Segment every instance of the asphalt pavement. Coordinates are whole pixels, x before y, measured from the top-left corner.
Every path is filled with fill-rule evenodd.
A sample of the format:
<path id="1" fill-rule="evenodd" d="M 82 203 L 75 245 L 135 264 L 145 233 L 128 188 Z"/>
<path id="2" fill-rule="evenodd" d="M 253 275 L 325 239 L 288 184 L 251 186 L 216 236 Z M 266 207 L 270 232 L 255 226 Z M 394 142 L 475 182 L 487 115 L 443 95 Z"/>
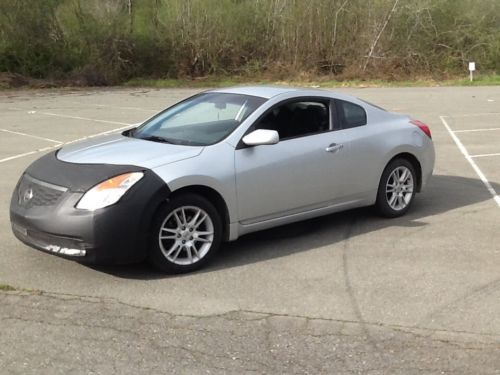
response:
<path id="1" fill-rule="evenodd" d="M 408 216 L 391 220 L 379 218 L 369 209 L 359 209 L 252 234 L 224 246 L 213 263 L 199 272 L 181 276 L 165 276 L 144 265 L 89 267 L 31 249 L 17 241 L 11 233 L 8 212 L 10 197 L 19 176 L 33 160 L 65 143 L 130 127 L 198 90 L 115 89 L 0 91 L 0 282 L 18 290 L 0 292 L 0 369 L 6 373 L 249 373 L 500 374 L 500 136 L 500 87 L 438 87 L 434 88 L 339 89 L 394 111 L 409 114 L 431 126 L 437 157 L 434 176 L 426 190 L 418 195 Z"/>

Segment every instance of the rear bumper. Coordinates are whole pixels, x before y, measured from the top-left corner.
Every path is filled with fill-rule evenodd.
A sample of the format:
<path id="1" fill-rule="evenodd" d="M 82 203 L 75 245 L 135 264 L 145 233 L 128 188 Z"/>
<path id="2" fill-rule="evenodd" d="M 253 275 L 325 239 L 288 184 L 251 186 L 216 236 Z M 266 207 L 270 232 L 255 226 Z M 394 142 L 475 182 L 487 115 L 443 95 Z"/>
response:
<path id="1" fill-rule="evenodd" d="M 147 254 L 150 227 L 156 211 L 160 204 L 167 199 L 170 192 L 166 184 L 153 171 L 143 169 L 144 177 L 135 185 L 114 205 L 93 211 L 82 210 L 74 208 L 84 193 L 68 189 L 54 202 L 49 205 L 28 205 L 23 202 L 23 191 L 18 191 L 20 183 L 11 198 L 10 217 L 13 233 L 22 242 L 34 248 L 84 263 L 99 264 L 129 263 L 139 261 L 145 258 Z M 32 180 L 36 181 L 41 176 L 32 176 L 28 167 Z M 79 164 L 73 164 L 77 170 Z M 50 180 L 50 175 L 44 181 Z M 94 166 L 99 170 L 99 165 Z M 102 181 L 95 181 L 96 184 Z"/>
<path id="2" fill-rule="evenodd" d="M 433 142 L 430 140 L 425 151 L 422 155 L 420 159 L 422 172 L 422 179 L 420 189 L 421 192 L 427 185 L 432 176 L 435 164 L 435 151 Z"/>

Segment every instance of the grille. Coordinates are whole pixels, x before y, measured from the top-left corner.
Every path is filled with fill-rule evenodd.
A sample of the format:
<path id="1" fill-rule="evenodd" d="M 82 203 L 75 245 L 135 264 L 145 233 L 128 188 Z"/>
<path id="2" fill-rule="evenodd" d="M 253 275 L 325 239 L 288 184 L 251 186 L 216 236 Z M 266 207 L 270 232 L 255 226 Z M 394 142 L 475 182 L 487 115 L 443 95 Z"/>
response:
<path id="1" fill-rule="evenodd" d="M 17 195 L 18 193 L 18 202 L 20 206 L 27 208 L 42 206 L 53 206 L 67 190 L 66 188 L 41 181 L 31 177 L 31 176 L 25 174 L 22 178 L 18 186 Z"/>

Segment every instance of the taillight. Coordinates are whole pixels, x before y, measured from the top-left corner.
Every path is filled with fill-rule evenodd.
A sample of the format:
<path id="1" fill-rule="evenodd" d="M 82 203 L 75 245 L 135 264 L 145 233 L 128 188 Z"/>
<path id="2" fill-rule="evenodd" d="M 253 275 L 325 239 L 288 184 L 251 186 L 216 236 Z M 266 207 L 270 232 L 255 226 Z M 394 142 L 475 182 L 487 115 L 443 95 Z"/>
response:
<path id="1" fill-rule="evenodd" d="M 418 127 L 430 138 L 432 139 L 431 131 L 430 130 L 429 126 L 422 122 L 418 120 L 410 120 L 410 123 L 417 126 Z"/>

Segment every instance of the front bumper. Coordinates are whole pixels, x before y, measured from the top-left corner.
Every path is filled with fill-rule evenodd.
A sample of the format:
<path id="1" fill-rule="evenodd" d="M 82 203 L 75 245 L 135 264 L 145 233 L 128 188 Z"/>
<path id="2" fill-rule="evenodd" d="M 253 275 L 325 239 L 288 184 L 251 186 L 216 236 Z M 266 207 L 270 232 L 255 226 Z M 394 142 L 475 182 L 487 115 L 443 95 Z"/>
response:
<path id="1" fill-rule="evenodd" d="M 155 213 L 160 204 L 167 199 L 170 192 L 165 183 L 152 171 L 141 169 L 145 176 L 136 184 L 114 205 L 94 211 L 75 209 L 76 204 L 84 194 L 77 186 L 62 187 L 46 180 L 58 180 L 47 175 L 42 181 L 35 169 L 30 167 L 22 177 L 11 199 L 10 216 L 13 233 L 21 241 L 31 247 L 85 263 L 99 264 L 128 263 L 143 260 L 147 254 L 149 231 Z M 60 162 L 55 157 L 47 161 L 51 163 L 63 163 L 77 169 L 83 165 Z M 65 190 L 55 198 L 47 188 Z M 26 204 L 24 197 L 30 197 L 34 204 Z M 110 177 L 119 174 L 110 170 Z M 93 169 L 100 170 L 99 165 L 93 165 Z M 38 189 L 40 182 L 46 190 Z M 22 183 L 27 177 L 29 184 Z M 102 181 L 93 181 L 92 186 Z M 37 195 L 42 196 L 37 201 Z"/>

